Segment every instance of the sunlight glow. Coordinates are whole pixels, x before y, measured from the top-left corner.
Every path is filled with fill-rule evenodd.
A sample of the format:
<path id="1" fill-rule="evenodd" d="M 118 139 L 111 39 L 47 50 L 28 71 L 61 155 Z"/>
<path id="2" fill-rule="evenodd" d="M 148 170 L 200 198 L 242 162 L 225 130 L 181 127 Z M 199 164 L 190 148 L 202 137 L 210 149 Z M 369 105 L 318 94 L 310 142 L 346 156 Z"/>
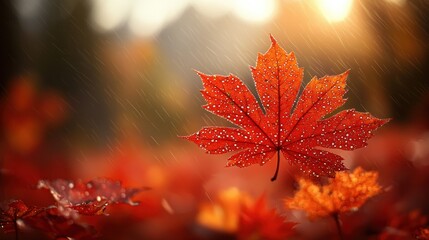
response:
<path id="1" fill-rule="evenodd" d="M 345 19 L 348 15 L 350 11 L 353 1 L 354 0 L 318 0 L 319 6 L 322 12 L 326 19 L 330 22 L 339 22 Z"/>
<path id="2" fill-rule="evenodd" d="M 395 4 L 399 6 L 401 6 L 405 5 L 406 1 L 407 0 L 384 0 L 387 2 Z"/>
<path id="3" fill-rule="evenodd" d="M 106 32 L 113 31 L 122 26 L 126 26 L 133 35 L 144 37 L 154 36 L 176 19 L 181 16 L 187 7 L 192 7 L 201 14 L 211 17 L 221 17 L 227 14 L 232 14 L 247 22 L 254 23 L 262 23 L 267 21 L 275 14 L 276 6 L 276 0 L 234 0 L 230 1 L 208 0 L 92 0 L 93 7 L 92 18 L 93 27 L 100 32 Z"/>
<path id="4" fill-rule="evenodd" d="M 131 32 L 139 36 L 148 36 L 155 35 L 161 31 L 167 24 L 174 20 L 182 14 L 184 9 L 188 5 L 188 1 L 184 0 L 171 1 L 167 0 L 159 0 L 155 1 L 149 0 L 138 0 L 133 7 L 129 21 L 129 28 Z"/>
<path id="5" fill-rule="evenodd" d="M 128 26 L 131 32 L 135 34 L 141 36 L 155 35 L 161 28 L 165 19 L 165 15 L 163 9 L 167 5 L 166 1 L 153 1 L 139 0 L 133 7 L 130 17 L 129 21 Z"/>
<path id="6" fill-rule="evenodd" d="M 127 13 L 129 13 L 130 1 L 118 0 L 93 0 L 93 8 L 92 21 L 95 27 L 98 31 L 105 32 L 110 31 L 116 28 L 126 20 Z"/>
<path id="7" fill-rule="evenodd" d="M 217 18 L 221 17 L 225 15 L 231 11 L 231 2 L 227 1 L 211 0 L 193 0 L 192 2 L 191 0 L 191 5 L 200 13 L 205 15 L 205 16 L 213 18 Z"/>
<path id="8" fill-rule="evenodd" d="M 274 14 L 276 7 L 276 2 L 273 0 L 235 0 L 234 14 L 242 19 L 251 22 L 259 23 L 264 22 L 270 19 Z"/>

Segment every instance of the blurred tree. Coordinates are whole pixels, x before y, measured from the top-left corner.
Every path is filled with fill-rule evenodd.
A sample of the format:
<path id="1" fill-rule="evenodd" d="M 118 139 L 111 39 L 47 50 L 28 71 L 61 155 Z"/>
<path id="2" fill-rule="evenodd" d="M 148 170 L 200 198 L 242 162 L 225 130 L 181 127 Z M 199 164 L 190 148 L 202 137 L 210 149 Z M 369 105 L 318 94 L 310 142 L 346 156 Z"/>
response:
<path id="1" fill-rule="evenodd" d="M 429 92 L 429 2 L 424 0 L 408 0 L 401 6 L 383 1 L 365 1 L 365 8 L 368 9 L 367 16 L 379 48 L 378 55 L 380 65 L 383 70 L 376 73 L 380 78 L 380 83 L 373 94 L 378 94 L 377 98 L 383 98 L 390 109 L 390 115 L 393 119 L 401 121 L 407 120 L 410 114 Z"/>
<path id="2" fill-rule="evenodd" d="M 67 128 L 68 134 L 72 134 L 85 143 L 100 145 L 111 135 L 111 110 L 107 104 L 105 90 L 106 84 L 101 77 L 100 70 L 103 63 L 99 60 L 97 44 L 99 43 L 99 39 L 96 34 L 89 25 L 88 20 L 90 12 L 90 7 L 88 1 L 82 0 L 77 1 L 46 1 L 45 10 L 47 26 L 41 40 L 41 46 L 42 50 L 37 57 L 38 70 L 44 85 L 50 87 L 57 89 L 63 92 L 72 110 L 72 116 L 70 124 Z"/>
<path id="3" fill-rule="evenodd" d="M 5 90 L 7 84 L 13 76 L 17 74 L 19 67 L 20 60 L 19 55 L 20 44 L 19 37 L 20 30 L 17 17 L 14 11 L 10 0 L 4 0 L 0 2 L 0 29 L 1 33 L 0 44 L 0 61 L 1 65 L 0 72 L 0 86 L 1 96 L 4 96 Z"/>

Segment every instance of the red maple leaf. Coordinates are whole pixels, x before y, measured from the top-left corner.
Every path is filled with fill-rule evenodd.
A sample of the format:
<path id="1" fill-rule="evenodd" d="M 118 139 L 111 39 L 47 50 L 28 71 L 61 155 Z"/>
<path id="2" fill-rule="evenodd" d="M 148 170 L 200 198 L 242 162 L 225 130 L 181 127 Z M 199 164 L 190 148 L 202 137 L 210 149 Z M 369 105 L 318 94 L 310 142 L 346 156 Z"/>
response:
<path id="1" fill-rule="evenodd" d="M 79 222 L 77 216 L 68 215 L 64 214 L 65 209 L 60 209 L 63 207 L 56 207 L 52 206 L 46 208 L 39 214 L 33 217 L 26 219 L 26 224 L 37 230 L 41 231 L 53 239 L 77 239 L 81 240 L 98 239 L 99 235 L 93 226 L 82 223 Z"/>
<path id="2" fill-rule="evenodd" d="M 204 127 L 200 131 L 184 138 L 194 142 L 211 154 L 219 154 L 234 151 L 239 151 L 228 159 L 227 166 L 235 166 L 244 167 L 254 164 L 265 165 L 277 152 L 277 168 L 272 180 L 276 179 L 280 162 L 280 151 L 291 165 L 297 165 L 302 171 L 315 176 L 323 175 L 333 177 L 335 172 L 346 169 L 340 156 L 316 147 L 351 150 L 365 146 L 368 139 L 373 135 L 373 131 L 388 121 L 376 118 L 367 113 L 358 112 L 352 109 L 340 112 L 332 117 L 323 118 L 328 114 L 343 105 L 347 99 L 342 98 L 346 91 L 346 79 L 349 71 L 333 76 L 326 76 L 319 79 L 315 77 L 309 82 L 297 100 L 303 76 L 303 69 L 298 67 L 296 59 L 293 53 L 286 53 L 277 43 L 275 39 L 271 36 L 272 47 L 264 54 L 259 54 L 256 67 L 250 67 L 263 109 L 259 105 L 255 97 L 238 77 L 234 76 L 206 75 L 199 72 L 204 88 L 201 92 L 207 103 L 202 107 L 210 112 L 226 119 L 241 128 L 217 127 Z"/>
<path id="3" fill-rule="evenodd" d="M 7 233 L 14 232 L 18 231 L 18 220 L 24 220 L 28 218 L 32 217 L 40 213 L 42 209 L 35 207 L 31 206 L 27 206 L 23 201 L 19 200 L 12 200 L 7 203 L 3 203 L 0 207 L 0 228 L 3 232 Z"/>
<path id="4" fill-rule="evenodd" d="M 125 203 L 131 205 L 137 205 L 138 203 L 131 201 L 133 196 L 146 188 L 124 188 L 120 182 L 101 178 L 86 182 L 80 181 L 70 181 L 61 179 L 57 179 L 52 181 L 44 180 L 39 181 L 38 187 L 49 189 L 55 200 L 63 206 L 74 210 L 81 214 L 88 215 L 98 215 L 102 214 L 107 206 L 112 203 Z"/>
<path id="5" fill-rule="evenodd" d="M 24 226 L 39 230 L 48 235 L 54 239 L 67 239 L 71 238 L 84 240 L 89 239 L 96 239 L 98 235 L 93 226 L 90 226 L 79 223 L 70 215 L 64 215 L 64 211 L 58 207 L 52 206 L 40 208 L 33 206 L 27 206 L 22 200 L 11 200 L 10 202 L 4 203 L 0 206 L 0 231 L 7 233 L 15 232 L 15 239 L 18 239 L 18 232 L 21 227 Z"/>

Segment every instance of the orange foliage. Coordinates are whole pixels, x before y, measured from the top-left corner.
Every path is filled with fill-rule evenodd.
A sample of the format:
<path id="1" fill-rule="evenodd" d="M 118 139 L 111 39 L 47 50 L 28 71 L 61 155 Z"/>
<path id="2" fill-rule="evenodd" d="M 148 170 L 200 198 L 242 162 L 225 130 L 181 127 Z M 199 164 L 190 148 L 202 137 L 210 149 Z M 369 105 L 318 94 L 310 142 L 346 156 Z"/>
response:
<path id="1" fill-rule="evenodd" d="M 242 206 L 250 204 L 253 200 L 250 196 L 236 188 L 232 187 L 220 192 L 217 197 L 217 200 L 214 204 L 210 203 L 206 203 L 201 205 L 197 217 L 197 222 L 201 225 L 211 229 L 226 232 L 232 233 L 236 231 L 238 227 L 240 211 Z"/>
<path id="2" fill-rule="evenodd" d="M 293 235 L 295 223 L 291 222 L 287 222 L 285 218 L 278 214 L 274 209 L 268 208 L 264 195 L 255 200 L 247 194 L 235 187 L 231 187 L 218 193 L 217 198 L 214 202 L 201 204 L 197 218 L 198 224 L 212 230 L 233 235 L 238 239 L 265 239 L 269 240 L 284 239 Z"/>
<path id="3" fill-rule="evenodd" d="M 38 149 L 43 142 L 46 134 L 50 127 L 56 127 L 62 123 L 66 119 L 68 112 L 67 104 L 61 95 L 53 90 L 38 91 L 36 80 L 30 76 L 22 76 L 16 78 L 9 87 L 7 94 L 0 104 L 0 120 L 2 123 L 1 129 L 3 133 L 2 137 L 8 149 L 21 154 L 27 154 Z"/>
<path id="4" fill-rule="evenodd" d="M 356 210 L 364 204 L 369 198 L 381 192 L 381 187 L 377 184 L 378 172 L 366 171 L 359 167 L 351 173 L 345 172 L 337 172 L 334 179 L 329 179 L 329 183 L 323 186 L 317 185 L 306 179 L 300 179 L 299 181 L 300 189 L 293 198 L 284 200 L 286 208 L 302 210 L 307 212 L 309 218 L 312 219 L 329 216 L 350 211 Z"/>

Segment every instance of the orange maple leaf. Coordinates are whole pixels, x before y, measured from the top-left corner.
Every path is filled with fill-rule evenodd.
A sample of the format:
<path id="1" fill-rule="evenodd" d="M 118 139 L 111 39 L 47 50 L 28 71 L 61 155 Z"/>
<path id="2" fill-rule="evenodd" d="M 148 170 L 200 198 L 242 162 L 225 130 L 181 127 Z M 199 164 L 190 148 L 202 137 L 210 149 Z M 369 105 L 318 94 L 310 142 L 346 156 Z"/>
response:
<path id="1" fill-rule="evenodd" d="M 311 181 L 303 178 L 299 180 L 300 189 L 295 194 L 293 198 L 287 199 L 285 201 L 285 207 L 291 209 L 304 210 L 310 219 L 325 217 L 356 210 L 360 207 L 370 198 L 380 193 L 381 189 L 377 182 L 378 174 L 377 172 L 369 171 L 364 171 L 362 168 L 358 167 L 352 173 L 344 172 L 337 172 L 335 178 L 329 180 L 329 184 L 321 186 L 315 184 Z"/>
<path id="2" fill-rule="evenodd" d="M 247 167 L 252 164 L 258 164 L 263 165 L 270 160 L 277 154 L 277 167 L 272 182 L 276 179 L 278 173 L 280 161 L 280 151 L 291 165 L 297 165 L 303 172 L 316 176 L 322 175 L 333 177 L 336 171 L 346 170 L 341 157 L 317 147 L 351 150 L 365 146 L 368 139 L 373 136 L 373 131 L 388 121 L 376 118 L 367 113 L 358 112 L 352 109 L 343 111 L 329 118 L 324 117 L 343 105 L 346 100 L 343 96 L 346 92 L 346 80 L 349 70 L 337 76 L 326 76 L 319 79 L 315 77 L 308 83 L 298 98 L 298 93 L 302 84 L 303 76 L 303 69 L 298 67 L 297 61 L 293 53 L 287 53 L 277 43 L 275 39 L 271 36 L 272 45 L 266 53 L 258 55 L 256 66 L 251 68 L 262 109 L 255 97 L 241 80 L 235 76 L 206 75 L 199 72 L 204 88 L 201 92 L 208 104 L 203 107 L 208 111 L 226 119 L 240 128 L 218 127 L 204 127 L 199 131 L 185 138 L 197 144 L 211 154 L 220 154 L 235 151 L 239 151 L 228 159 L 227 166 Z"/>

